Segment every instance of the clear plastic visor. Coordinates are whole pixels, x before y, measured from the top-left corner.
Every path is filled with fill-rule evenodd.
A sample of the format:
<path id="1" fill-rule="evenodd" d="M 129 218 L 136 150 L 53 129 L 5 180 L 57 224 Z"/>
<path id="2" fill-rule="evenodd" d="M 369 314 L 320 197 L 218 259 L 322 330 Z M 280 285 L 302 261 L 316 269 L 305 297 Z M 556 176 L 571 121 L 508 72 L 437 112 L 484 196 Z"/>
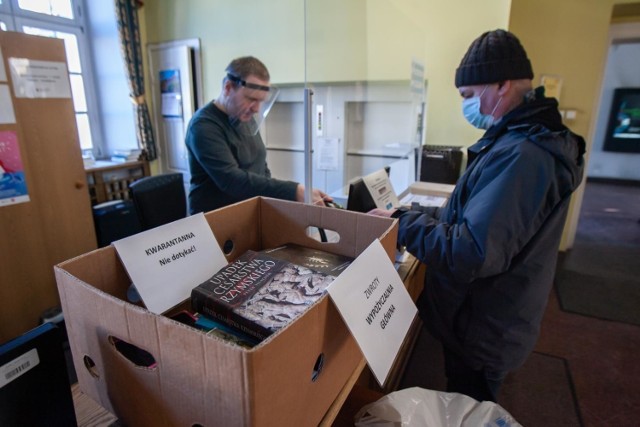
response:
<path id="1" fill-rule="evenodd" d="M 248 135 L 256 135 L 277 98 L 279 90 L 276 86 L 266 86 L 248 82 L 236 76 L 228 74 L 227 78 L 238 86 L 241 98 L 241 105 L 239 105 L 239 110 L 231 120 L 232 124 L 241 132 Z"/>

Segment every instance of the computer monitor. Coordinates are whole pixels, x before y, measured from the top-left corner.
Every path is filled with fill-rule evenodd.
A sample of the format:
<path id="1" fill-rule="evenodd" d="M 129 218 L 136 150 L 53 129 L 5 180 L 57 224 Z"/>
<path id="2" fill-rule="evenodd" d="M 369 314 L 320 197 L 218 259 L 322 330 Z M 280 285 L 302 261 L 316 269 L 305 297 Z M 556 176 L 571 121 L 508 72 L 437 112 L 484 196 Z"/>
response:
<path id="1" fill-rule="evenodd" d="M 347 210 L 361 212 L 368 212 L 377 207 L 367 187 L 362 178 L 358 178 L 349 183 L 349 190 L 347 202 Z M 390 173 L 390 167 L 387 166 L 384 168 L 388 176 Z"/>
<path id="2" fill-rule="evenodd" d="M 5 343 L 0 345 L 0 414 L 0 426 L 33 426 L 50 425 L 76 427 L 77 423 L 64 350 L 62 333 L 56 325 L 48 322 L 41 325 Z"/>

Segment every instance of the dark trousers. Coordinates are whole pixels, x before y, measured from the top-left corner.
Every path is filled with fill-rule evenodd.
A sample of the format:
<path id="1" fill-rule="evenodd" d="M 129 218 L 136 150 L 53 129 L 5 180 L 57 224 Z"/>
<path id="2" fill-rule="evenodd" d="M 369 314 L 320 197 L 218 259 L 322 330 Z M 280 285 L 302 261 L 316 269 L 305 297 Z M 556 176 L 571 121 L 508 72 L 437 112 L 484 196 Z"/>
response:
<path id="1" fill-rule="evenodd" d="M 443 347 L 445 363 L 445 371 L 447 378 L 447 392 L 454 392 L 461 393 L 480 401 L 490 401 L 497 402 L 497 398 L 500 387 L 507 372 L 488 372 L 485 370 L 473 370 L 465 364 L 461 357 Z"/>

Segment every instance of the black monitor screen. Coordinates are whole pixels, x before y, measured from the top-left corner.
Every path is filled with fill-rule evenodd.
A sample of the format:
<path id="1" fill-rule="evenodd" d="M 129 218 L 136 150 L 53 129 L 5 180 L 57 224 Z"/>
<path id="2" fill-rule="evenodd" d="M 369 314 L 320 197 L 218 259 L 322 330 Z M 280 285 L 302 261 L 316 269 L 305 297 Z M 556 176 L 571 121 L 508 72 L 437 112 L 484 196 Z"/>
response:
<path id="1" fill-rule="evenodd" d="M 347 204 L 347 210 L 361 212 L 368 212 L 377 207 L 367 187 L 362 178 L 358 178 L 350 183 Z M 385 170 L 388 176 L 390 173 L 390 167 L 386 165 Z"/>

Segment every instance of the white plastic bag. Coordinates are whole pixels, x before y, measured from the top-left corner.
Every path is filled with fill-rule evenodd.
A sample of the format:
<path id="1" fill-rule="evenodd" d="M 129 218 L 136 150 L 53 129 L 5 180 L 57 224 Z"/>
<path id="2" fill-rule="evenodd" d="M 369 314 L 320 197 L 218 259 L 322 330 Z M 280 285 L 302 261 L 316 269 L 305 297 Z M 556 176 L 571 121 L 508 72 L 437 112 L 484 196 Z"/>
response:
<path id="1" fill-rule="evenodd" d="M 355 416 L 355 427 L 522 427 L 507 411 L 494 402 L 479 402 L 474 399 L 462 394 L 441 392 L 414 387 L 391 393 L 372 403 L 364 406 Z"/>

